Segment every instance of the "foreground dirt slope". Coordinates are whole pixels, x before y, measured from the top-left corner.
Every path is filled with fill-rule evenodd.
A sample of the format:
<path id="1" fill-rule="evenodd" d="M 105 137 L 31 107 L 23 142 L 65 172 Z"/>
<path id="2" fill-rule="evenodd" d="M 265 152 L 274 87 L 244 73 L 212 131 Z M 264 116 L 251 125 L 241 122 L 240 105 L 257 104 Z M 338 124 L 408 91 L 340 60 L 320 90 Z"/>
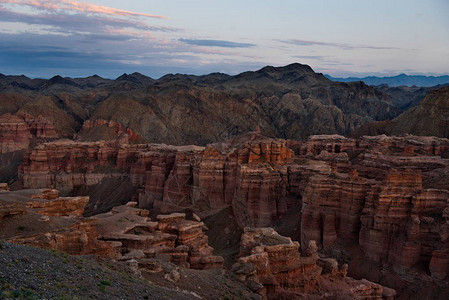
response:
<path id="1" fill-rule="evenodd" d="M 104 259 L 100 259 L 89 256 L 76 256 L 68 255 L 62 252 L 45 250 L 33 247 L 0 242 L 0 299 L 17 298 L 30 299 L 174 299 L 250 299 L 255 296 L 243 285 L 230 276 L 217 271 L 204 271 L 180 269 L 170 263 L 162 261 L 154 261 L 158 269 L 142 277 L 132 272 L 127 264 Z M 174 273 L 180 275 L 176 282 L 170 277 Z"/>
<path id="2" fill-rule="evenodd" d="M 0 299 L 12 298 L 41 299 L 63 298 L 68 299 L 104 299 L 104 297 L 121 298 L 160 299 L 191 299 L 191 295 L 177 291 L 163 288 L 131 276 L 123 272 L 126 266 L 112 266 L 111 262 L 100 262 L 88 257 L 75 257 L 56 251 L 50 251 L 32 247 L 1 242 L 0 247 Z"/>

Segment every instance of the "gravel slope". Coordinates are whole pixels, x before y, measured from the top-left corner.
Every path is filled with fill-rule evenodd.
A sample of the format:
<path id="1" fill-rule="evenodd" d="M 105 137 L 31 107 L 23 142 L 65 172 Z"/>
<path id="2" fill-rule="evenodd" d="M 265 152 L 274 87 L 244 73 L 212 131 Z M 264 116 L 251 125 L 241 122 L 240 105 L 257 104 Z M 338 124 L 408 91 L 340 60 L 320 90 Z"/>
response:
<path id="1" fill-rule="evenodd" d="M 54 251 L 49 251 L 31 247 L 6 243 L 2 242 L 0 246 L 0 299 L 16 298 L 27 299 L 192 299 L 191 295 L 157 286 L 131 276 L 125 271 L 125 265 L 112 267 L 106 260 L 98 261 L 91 257 L 77 257 Z"/>

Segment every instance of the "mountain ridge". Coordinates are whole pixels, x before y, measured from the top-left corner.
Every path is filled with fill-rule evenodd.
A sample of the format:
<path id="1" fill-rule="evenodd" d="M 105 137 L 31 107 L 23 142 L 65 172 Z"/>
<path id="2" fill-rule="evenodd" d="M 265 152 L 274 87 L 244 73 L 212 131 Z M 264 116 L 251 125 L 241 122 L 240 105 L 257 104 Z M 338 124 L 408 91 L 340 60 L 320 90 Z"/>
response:
<path id="1" fill-rule="evenodd" d="M 146 141 L 176 144 L 207 144 L 260 128 L 263 134 L 269 136 L 302 140 L 313 134 L 348 134 L 367 122 L 389 120 L 403 111 L 394 105 L 387 94 L 360 82 L 343 83 L 330 81 L 322 73 L 317 73 L 308 65 L 295 63 L 280 67 L 267 66 L 256 71 L 244 72 L 234 76 L 218 73 L 199 76 L 183 74 L 168 74 L 156 80 L 139 73 L 124 74 L 113 80 L 92 76 L 85 78 L 74 78 L 55 76 L 48 80 L 40 79 L 31 79 L 25 76 L 7 76 L 0 79 L 0 93 L 7 102 L 20 100 L 20 104 L 4 112 L 14 114 L 20 112 L 43 117 L 53 123 L 63 137 L 71 137 L 79 131 L 85 121 L 103 120 L 117 122 L 130 129 Z"/>
<path id="2" fill-rule="evenodd" d="M 433 136 L 445 138 L 449 138 L 449 86 L 430 91 L 428 95 L 417 105 L 407 110 L 394 119 L 364 124 L 359 129 L 354 132 L 355 136 L 384 134 L 391 135 L 401 135 L 410 134 L 424 136 Z"/>
<path id="3" fill-rule="evenodd" d="M 345 82 L 349 82 L 360 81 L 364 82 L 368 85 L 379 85 L 386 84 L 392 87 L 403 86 L 408 86 L 429 87 L 449 83 L 449 75 L 435 76 L 413 75 L 407 75 L 403 73 L 395 76 L 380 77 L 376 76 L 358 77 L 337 78 L 326 74 L 326 78 L 334 81 Z"/>

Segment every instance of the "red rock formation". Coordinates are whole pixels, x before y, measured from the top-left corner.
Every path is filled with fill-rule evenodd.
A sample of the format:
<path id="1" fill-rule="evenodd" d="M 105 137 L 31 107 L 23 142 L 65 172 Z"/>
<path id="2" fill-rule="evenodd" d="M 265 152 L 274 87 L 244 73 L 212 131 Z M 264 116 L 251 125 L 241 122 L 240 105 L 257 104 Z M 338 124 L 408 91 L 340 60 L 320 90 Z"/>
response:
<path id="1" fill-rule="evenodd" d="M 206 148 L 193 146 L 139 145 L 124 145 L 118 146 L 113 143 L 104 142 L 86 143 L 66 141 L 58 141 L 40 145 L 32 151 L 25 154 L 24 162 L 20 169 L 19 176 L 25 188 L 35 188 L 46 187 L 59 189 L 66 194 L 78 186 L 89 186 L 99 183 L 104 177 L 117 177 L 128 173 L 133 185 L 140 188 L 138 196 L 139 207 L 146 208 L 154 207 L 162 212 L 169 212 L 192 208 L 198 211 L 207 211 L 232 205 L 236 211 L 240 211 L 242 215 L 238 217 L 241 224 L 269 225 L 279 216 L 286 213 L 287 204 L 295 201 L 287 191 L 288 179 L 286 163 L 291 159 L 293 153 L 286 145 L 286 141 L 273 139 L 259 138 L 233 148 L 228 145 L 221 150 L 222 145 L 212 145 Z"/>
<path id="2" fill-rule="evenodd" d="M 26 114 L 18 115 L 5 114 L 0 117 L 0 153 L 4 153 L 27 149 L 33 140 L 40 139 L 53 139 L 59 137 L 53 125 L 48 121 L 43 118 L 36 118 Z"/>
<path id="3" fill-rule="evenodd" d="M 143 255 L 139 258 L 161 258 L 165 256 L 172 262 L 184 267 L 198 269 L 221 268 L 223 264 L 223 258 L 211 255 L 213 250 L 207 243 L 208 239 L 203 230 L 205 225 L 202 222 L 185 220 L 185 214 L 176 213 L 169 215 L 161 215 L 157 216 L 157 222 L 153 222 L 147 218 L 148 211 L 127 206 L 122 206 L 114 208 L 110 213 L 98 215 L 93 218 L 98 220 L 97 225 L 101 240 L 116 241 L 121 243 L 121 252 L 123 255 L 122 259 L 130 259 L 135 258 L 133 253 L 137 251 L 142 251 Z"/>
<path id="4" fill-rule="evenodd" d="M 0 183 L 0 191 L 9 191 L 9 187 L 7 183 Z"/>
<path id="5" fill-rule="evenodd" d="M 356 140 L 344 137 L 340 135 L 316 135 L 309 137 L 307 143 L 302 144 L 300 150 L 301 154 L 306 155 L 319 155 L 322 151 L 326 151 L 330 153 L 340 153 L 349 150 L 354 150 L 356 147 Z"/>
<path id="6" fill-rule="evenodd" d="M 59 198 L 57 190 L 24 190 L 13 192 L 7 192 L 0 195 L 0 224 L 4 230 L 0 236 L 11 242 L 34 245 L 38 247 L 57 250 L 76 255 L 92 254 L 125 260 L 136 259 L 139 253 L 141 259 L 168 256 L 172 262 L 184 267 L 198 269 L 221 268 L 223 264 L 223 258 L 212 254 L 213 248 L 208 245 L 208 239 L 204 232 L 205 226 L 201 221 L 185 220 L 186 214 L 159 215 L 156 222 L 152 222 L 148 217 L 150 211 L 134 208 L 137 203 L 131 202 L 126 205 L 113 208 L 111 212 L 88 218 L 82 217 L 84 207 L 88 201 L 88 197 L 67 197 Z M 17 234 L 17 229 L 14 228 L 15 224 L 22 221 L 26 223 L 26 232 Z M 26 214 L 25 218 L 19 216 Z"/>
<path id="7" fill-rule="evenodd" d="M 316 175 L 310 178 L 303 194 L 301 226 L 302 243 L 308 243 L 309 240 L 316 240 L 320 246 L 326 247 L 330 246 L 339 238 L 353 241 L 357 241 L 360 228 L 360 215 L 365 204 L 365 200 L 367 195 L 375 181 L 360 177 L 352 171 L 351 175 L 336 173 L 330 175 Z"/>
<path id="8" fill-rule="evenodd" d="M 291 207 L 301 207 L 301 229 L 302 243 L 306 245 L 309 240 L 316 240 L 319 247 L 329 247 L 339 240 L 359 242 L 370 258 L 377 261 L 394 264 L 397 269 L 409 268 L 420 261 L 429 266 L 434 250 L 436 262 L 447 247 L 445 235 L 447 231 L 441 213 L 445 208 L 447 190 L 428 190 L 423 188 L 419 173 L 389 172 L 393 168 L 408 168 L 422 170 L 427 182 L 449 168 L 449 161 L 440 157 L 449 149 L 449 141 L 445 139 L 409 136 L 403 137 L 389 137 L 383 136 L 352 139 L 335 136 L 316 136 L 301 144 L 281 140 L 265 138 L 255 133 L 223 143 L 210 145 L 206 147 L 154 145 L 118 145 L 112 142 L 81 143 L 67 142 L 54 142 L 41 145 L 26 155 L 19 175 L 26 187 L 58 187 L 67 192 L 78 186 L 88 186 L 98 183 L 106 176 L 129 176 L 133 185 L 138 188 L 135 197 L 140 208 L 154 208 L 165 213 L 191 208 L 204 214 L 228 206 L 232 206 L 236 221 L 241 226 L 269 226 L 289 213 Z M 431 238 L 420 238 L 426 233 L 438 242 L 431 242 Z M 294 147 L 299 154 L 295 154 L 287 145 Z M 398 233 L 402 238 L 393 238 Z"/>
<path id="9" fill-rule="evenodd" d="M 433 277 L 440 280 L 445 280 L 449 275 L 449 252 L 446 247 L 446 249 L 444 250 L 434 250 L 431 255 L 431 261 L 430 259 L 429 269 L 431 273 L 432 277 Z"/>
<path id="10" fill-rule="evenodd" d="M 236 275 L 251 288 L 265 298 L 276 299 L 281 297 L 300 298 L 312 298 L 324 295 L 330 298 L 341 299 L 357 299 L 361 298 L 368 299 L 382 299 L 383 287 L 367 280 L 356 280 L 346 276 L 347 264 L 339 267 L 336 260 L 328 258 L 320 258 L 314 241 L 310 241 L 308 248 L 305 252 L 306 256 L 301 257 L 299 251 L 299 243 L 278 234 L 271 228 L 246 228 L 241 240 L 239 260 L 232 268 Z M 263 288 L 254 283 L 262 284 Z"/>
<path id="11" fill-rule="evenodd" d="M 182 219 L 178 219 L 170 223 L 165 227 L 165 231 L 173 233 L 177 236 L 177 245 L 182 246 L 187 246 L 188 252 L 188 261 L 191 267 L 197 269 L 220 268 L 222 267 L 224 261 L 222 257 L 212 255 L 213 248 L 208 245 L 208 238 L 204 231 L 204 223 L 200 222 Z"/>
<path id="12" fill-rule="evenodd" d="M 24 188 L 55 188 L 64 193 L 70 192 L 74 187 L 84 185 L 89 186 L 100 182 L 102 178 L 107 177 L 120 176 L 120 169 L 115 169 L 115 160 L 117 149 L 103 142 L 89 143 L 77 143 L 67 140 L 62 140 L 43 144 L 38 146 L 32 151 L 25 153 L 24 163 L 19 170 L 19 175 L 23 182 Z"/>
<path id="13" fill-rule="evenodd" d="M 0 195 L 0 212 L 10 211 L 7 218 L 2 220 L 2 228 L 1 237 L 11 242 L 33 245 L 41 248 L 54 249 L 68 253 L 80 255 L 87 254 L 94 254 L 109 257 L 117 257 L 117 244 L 98 240 L 98 233 L 96 229 L 96 225 L 94 219 L 84 219 L 81 217 L 84 207 L 88 200 L 88 197 L 74 197 L 58 198 L 56 190 L 19 190 L 21 191 L 5 192 Z"/>
<path id="14" fill-rule="evenodd" d="M 377 136 L 364 136 L 358 139 L 347 138 L 339 135 L 317 135 L 315 136 L 310 136 L 307 141 L 300 146 L 300 154 L 305 155 L 318 155 L 323 151 L 330 153 L 341 153 L 347 151 L 364 151 L 369 152 L 373 151 L 385 154 L 390 153 L 402 153 L 408 155 L 414 154 L 441 155 L 449 150 L 449 140 L 445 138 L 407 135 L 403 137 L 381 135 Z"/>
<path id="15" fill-rule="evenodd" d="M 89 197 L 63 197 L 50 201 L 34 201 L 27 203 L 27 207 L 31 208 L 36 209 L 39 214 L 46 216 L 72 216 L 81 217 L 84 211 L 85 206 L 89 200 Z"/>
<path id="16" fill-rule="evenodd" d="M 50 121 L 40 116 L 39 117 L 35 117 L 28 114 L 22 114 L 18 115 L 23 118 L 27 125 L 29 129 L 32 136 L 38 139 L 54 139 L 59 137 L 55 127 Z"/>
<path id="17" fill-rule="evenodd" d="M 25 121 L 21 118 L 14 115 L 6 114 L 1 116 L 0 117 L 0 147 L 1 153 L 11 152 L 26 149 L 29 147 L 30 143 L 31 134 L 27 125 Z"/>
<path id="18" fill-rule="evenodd" d="M 9 239 L 9 242 L 32 245 L 37 247 L 56 250 L 74 255 L 83 255 L 92 254 L 107 257 L 114 258 L 118 256 L 117 248 L 120 244 L 107 241 L 102 241 L 98 239 L 98 233 L 96 230 L 95 220 L 89 219 L 83 219 L 70 226 L 63 229 L 47 232 L 46 233 L 30 237 L 26 237 Z"/>
<path id="19" fill-rule="evenodd" d="M 396 270 L 403 271 L 417 266 L 422 261 L 427 267 L 435 254 L 431 268 L 435 268 L 435 262 L 443 257 L 442 253 L 447 249 L 448 245 L 447 237 L 449 233 L 447 225 L 443 216 L 443 212 L 448 206 L 449 191 L 445 190 L 427 190 L 422 188 L 421 172 L 410 170 L 391 170 L 381 184 L 374 187 L 367 197 L 361 218 L 360 244 L 368 257 L 378 262 L 392 264 Z M 441 274 L 438 269 L 435 274 Z"/>

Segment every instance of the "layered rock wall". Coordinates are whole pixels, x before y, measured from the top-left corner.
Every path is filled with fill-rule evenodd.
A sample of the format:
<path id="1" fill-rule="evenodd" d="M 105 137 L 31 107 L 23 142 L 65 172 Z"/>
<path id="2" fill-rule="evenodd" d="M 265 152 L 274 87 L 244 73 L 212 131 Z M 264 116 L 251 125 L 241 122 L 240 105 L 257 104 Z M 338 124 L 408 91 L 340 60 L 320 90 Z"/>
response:
<path id="1" fill-rule="evenodd" d="M 380 185 L 374 187 L 368 196 L 361 217 L 360 244 L 367 256 L 376 261 L 393 265 L 395 269 L 401 272 L 418 266 L 422 262 L 431 272 L 435 262 L 441 260 L 448 246 L 448 232 L 447 217 L 443 214 L 448 207 L 449 192 L 446 190 L 422 189 L 421 172 L 413 170 L 392 170 Z M 442 277 L 442 271 L 437 271 L 437 277 Z"/>
<path id="2" fill-rule="evenodd" d="M 54 139 L 58 137 L 55 127 L 49 121 L 42 118 L 36 118 L 26 114 L 17 115 L 5 114 L 0 117 L 0 153 L 5 153 L 28 149 L 32 142 L 39 139 L 45 139 L 43 140 Z"/>
<path id="3" fill-rule="evenodd" d="M 288 203 L 294 202 L 294 198 L 287 188 L 289 184 L 287 162 L 293 155 L 293 151 L 286 147 L 286 140 L 259 138 L 253 141 L 247 142 L 237 148 L 231 147 L 224 148 L 219 145 L 211 145 L 206 148 L 194 146 L 140 145 L 117 145 L 111 142 L 96 142 L 92 143 L 82 142 L 60 141 L 40 145 L 33 150 L 25 154 L 24 162 L 20 168 L 19 175 L 24 187 L 29 188 L 51 187 L 59 189 L 65 194 L 80 186 L 91 186 L 99 183 L 105 177 L 129 176 L 133 185 L 139 188 L 136 198 L 141 208 L 155 208 L 162 212 L 178 211 L 191 208 L 201 212 L 232 206 L 241 214 L 238 218 L 241 225 L 269 225 L 281 215 L 286 213 Z"/>
<path id="4" fill-rule="evenodd" d="M 163 213 L 192 209 L 204 215 L 231 205 L 236 222 L 241 226 L 269 226 L 289 215 L 291 208 L 302 211 L 298 217 L 301 241 L 304 246 L 311 240 L 316 240 L 319 247 L 329 248 L 339 241 L 359 243 L 369 258 L 378 262 L 394 265 L 397 270 L 409 269 L 422 262 L 427 270 L 433 269 L 437 277 L 442 277 L 446 267 L 436 267 L 446 258 L 447 240 L 446 212 L 448 191 L 442 183 L 439 189 L 426 189 L 423 180 L 445 183 L 445 174 L 449 174 L 449 159 L 442 158 L 449 149 L 448 139 L 409 136 L 403 137 L 390 137 L 382 136 L 351 139 L 338 136 L 316 136 L 302 143 L 262 137 L 258 132 L 222 143 L 201 147 L 194 146 L 140 145 L 119 145 L 113 142 L 84 143 L 63 141 L 43 144 L 26 154 L 19 174 L 25 187 L 57 187 L 68 193 L 76 186 L 93 186 L 107 176 L 128 176 L 137 190 L 135 197 L 140 208 L 153 208 Z"/>

